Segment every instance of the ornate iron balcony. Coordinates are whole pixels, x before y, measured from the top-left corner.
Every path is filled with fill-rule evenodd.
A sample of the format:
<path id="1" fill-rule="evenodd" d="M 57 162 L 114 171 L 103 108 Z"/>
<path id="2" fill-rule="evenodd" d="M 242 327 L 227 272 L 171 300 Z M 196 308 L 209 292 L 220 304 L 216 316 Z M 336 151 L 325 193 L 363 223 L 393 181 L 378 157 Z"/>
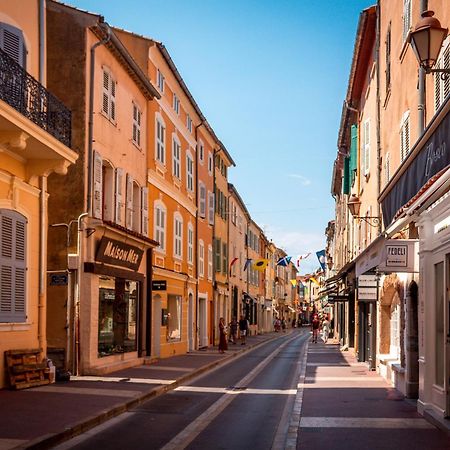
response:
<path id="1" fill-rule="evenodd" d="M 71 144 L 71 113 L 69 109 L 33 77 L 29 74 L 17 63 L 8 55 L 0 49 L 0 98 L 33 122 L 49 133 L 69 148 Z"/>

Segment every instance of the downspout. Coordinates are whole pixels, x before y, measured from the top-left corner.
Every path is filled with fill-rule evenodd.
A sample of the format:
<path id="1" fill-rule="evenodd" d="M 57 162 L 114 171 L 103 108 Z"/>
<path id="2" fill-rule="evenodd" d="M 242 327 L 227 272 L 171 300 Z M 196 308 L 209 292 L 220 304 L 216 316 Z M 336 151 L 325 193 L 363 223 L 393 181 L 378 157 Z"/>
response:
<path id="1" fill-rule="evenodd" d="M 425 88 L 425 78 L 426 76 L 425 69 L 420 66 L 418 74 L 418 138 L 422 137 L 425 127 L 425 112 L 426 107 Z M 428 9 L 428 0 L 420 0 L 420 17 L 422 13 Z"/>
<path id="2" fill-rule="evenodd" d="M 380 87 L 380 48 L 381 26 L 381 6 L 380 1 L 378 1 L 377 10 L 376 42 L 376 52 L 375 56 L 376 66 L 376 75 L 377 79 L 376 86 L 376 101 L 377 105 L 376 114 L 377 114 L 376 121 L 377 155 L 377 197 L 378 199 L 381 191 L 382 158 L 381 155 L 381 110 Z M 381 217 L 381 206 L 379 201 L 377 201 L 377 208 L 376 217 L 378 217 L 378 223 L 377 230 L 379 236 L 382 230 Z"/>
<path id="3" fill-rule="evenodd" d="M 215 343 L 215 326 L 216 292 L 216 252 L 215 254 L 216 246 L 216 237 L 215 239 L 216 234 L 215 219 L 216 214 L 215 209 L 216 211 L 216 156 L 219 152 L 220 148 L 218 149 L 214 149 L 213 154 L 213 176 L 214 198 L 214 210 L 213 233 L 213 272 L 212 276 L 213 286 L 213 300 L 212 304 L 213 308 L 212 315 L 213 320 L 212 329 L 212 338 L 213 346 Z"/>
<path id="4" fill-rule="evenodd" d="M 93 45 L 90 50 L 90 65 L 89 108 L 88 137 L 88 154 L 87 169 L 88 175 L 87 198 L 87 210 L 90 217 L 92 217 L 92 195 L 93 175 L 92 171 L 93 159 L 93 126 L 94 104 L 94 90 L 95 68 L 95 52 L 96 48 L 109 42 L 111 35 L 111 30 L 109 26 L 106 26 L 107 36 Z"/>
<path id="5" fill-rule="evenodd" d="M 153 278 L 152 263 L 153 249 L 148 249 L 146 253 L 146 276 L 147 280 L 146 289 L 146 295 L 147 301 L 145 307 L 146 314 L 145 349 L 146 356 L 151 356 L 152 348 L 151 349 L 152 343 L 152 282 Z"/>
<path id="6" fill-rule="evenodd" d="M 46 0 L 39 0 L 39 44 L 39 81 L 42 85 L 46 86 L 45 67 L 45 10 L 45 6 Z"/>
<path id="7" fill-rule="evenodd" d="M 47 183 L 47 176 L 40 176 L 40 195 L 39 199 L 40 205 L 40 218 L 39 223 L 40 227 L 39 234 L 39 287 L 38 310 L 38 322 L 37 326 L 38 342 L 39 347 L 45 354 L 46 350 L 46 310 L 45 306 L 46 294 L 46 275 L 47 235 Z"/>

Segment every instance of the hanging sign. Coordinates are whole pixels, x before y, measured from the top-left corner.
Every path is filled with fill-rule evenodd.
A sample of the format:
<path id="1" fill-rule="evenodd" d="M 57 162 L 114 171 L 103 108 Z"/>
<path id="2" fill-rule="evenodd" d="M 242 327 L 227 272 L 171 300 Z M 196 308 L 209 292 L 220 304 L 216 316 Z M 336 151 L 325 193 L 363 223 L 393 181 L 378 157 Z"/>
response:
<path id="1" fill-rule="evenodd" d="M 143 250 L 120 241 L 115 240 L 107 237 L 102 237 L 96 255 L 96 261 L 114 265 L 116 266 L 120 266 L 135 270 L 138 270 L 143 256 Z"/>

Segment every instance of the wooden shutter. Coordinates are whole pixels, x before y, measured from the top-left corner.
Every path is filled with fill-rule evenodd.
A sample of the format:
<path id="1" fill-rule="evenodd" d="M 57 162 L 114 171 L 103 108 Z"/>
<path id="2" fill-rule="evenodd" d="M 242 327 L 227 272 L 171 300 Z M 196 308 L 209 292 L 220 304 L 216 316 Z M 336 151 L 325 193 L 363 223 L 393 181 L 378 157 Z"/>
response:
<path id="1" fill-rule="evenodd" d="M 109 106 L 110 100 L 109 101 L 110 92 L 109 94 L 110 77 L 109 73 L 105 70 L 103 70 L 103 78 L 102 99 L 102 110 L 109 118 L 109 113 L 110 109 Z"/>
<path id="2" fill-rule="evenodd" d="M 26 52 L 25 50 L 23 34 L 21 30 L 8 24 L 2 23 L 0 25 L 0 48 L 17 63 L 21 66 L 25 68 L 25 62 Z"/>
<path id="3" fill-rule="evenodd" d="M 98 152 L 94 151 L 94 166 L 93 170 L 94 174 L 93 187 L 94 190 L 93 195 L 93 214 L 95 218 L 103 219 L 103 168 L 102 157 Z"/>
<path id="4" fill-rule="evenodd" d="M 148 222 L 149 218 L 148 209 L 148 189 L 147 187 L 143 187 L 142 189 L 141 187 L 141 206 L 142 204 L 141 211 L 141 231 L 143 235 L 148 236 Z"/>
<path id="5" fill-rule="evenodd" d="M 370 120 L 368 120 L 364 122 L 364 146 L 363 150 L 364 154 L 364 175 L 368 174 L 370 170 Z"/>
<path id="6" fill-rule="evenodd" d="M 345 157 L 344 161 L 343 180 L 343 194 L 349 194 L 350 192 L 350 169 L 349 171 L 350 163 L 350 159 L 349 157 Z"/>
<path id="7" fill-rule="evenodd" d="M 221 270 L 221 240 L 216 238 L 214 242 L 215 246 L 214 244 L 215 258 L 214 257 L 215 266 L 215 270 L 216 272 L 220 272 Z"/>
<path id="8" fill-rule="evenodd" d="M 14 211 L 8 210 L 0 210 L 0 322 L 25 322 L 26 318 L 26 300 L 25 296 L 26 290 L 26 227 L 27 223 L 26 218 Z"/>
<path id="9" fill-rule="evenodd" d="M 200 217 L 204 218 L 206 215 L 206 190 L 205 185 L 201 182 L 200 181 L 199 192 L 199 213 Z"/>
<path id="10" fill-rule="evenodd" d="M 209 199 L 208 219 L 209 224 L 212 225 L 214 224 L 214 202 L 215 198 L 214 197 L 214 193 L 210 192 L 208 192 Z"/>
<path id="11" fill-rule="evenodd" d="M 115 222 L 118 224 L 122 224 L 123 220 L 122 219 L 122 213 L 121 208 L 123 200 L 122 201 L 123 191 L 122 185 L 123 175 L 123 168 L 118 168 L 116 169 L 115 192 Z"/>
<path id="12" fill-rule="evenodd" d="M 115 122 L 116 118 L 116 83 L 114 79 L 110 76 L 110 116 L 111 120 Z"/>
<path id="13" fill-rule="evenodd" d="M 350 185 L 353 185 L 356 177 L 357 167 L 358 166 L 357 161 L 358 136 L 358 128 L 356 124 L 351 126 L 351 134 L 350 157 L 350 164 L 349 168 L 350 172 Z"/>
<path id="14" fill-rule="evenodd" d="M 130 174 L 126 174 L 126 214 L 125 218 L 126 222 L 126 226 L 129 230 L 133 229 L 133 178 Z"/>

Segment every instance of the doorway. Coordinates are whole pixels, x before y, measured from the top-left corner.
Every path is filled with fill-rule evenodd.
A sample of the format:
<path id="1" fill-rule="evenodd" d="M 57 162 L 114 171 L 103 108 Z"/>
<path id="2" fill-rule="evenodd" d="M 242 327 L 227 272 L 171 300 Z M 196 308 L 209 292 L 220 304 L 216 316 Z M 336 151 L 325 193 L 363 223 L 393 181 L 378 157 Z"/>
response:
<path id="1" fill-rule="evenodd" d="M 161 298 L 158 294 L 153 297 L 153 315 L 152 313 L 153 321 L 153 337 L 152 341 L 153 345 L 153 354 L 156 358 L 160 357 L 160 350 L 161 344 L 160 340 L 161 334 L 161 317 L 162 311 L 161 302 Z"/>
<path id="2" fill-rule="evenodd" d="M 188 352 L 191 352 L 195 350 L 194 337 L 194 332 L 195 328 L 194 323 L 194 306 L 193 297 L 192 293 L 189 293 L 188 298 Z"/>

